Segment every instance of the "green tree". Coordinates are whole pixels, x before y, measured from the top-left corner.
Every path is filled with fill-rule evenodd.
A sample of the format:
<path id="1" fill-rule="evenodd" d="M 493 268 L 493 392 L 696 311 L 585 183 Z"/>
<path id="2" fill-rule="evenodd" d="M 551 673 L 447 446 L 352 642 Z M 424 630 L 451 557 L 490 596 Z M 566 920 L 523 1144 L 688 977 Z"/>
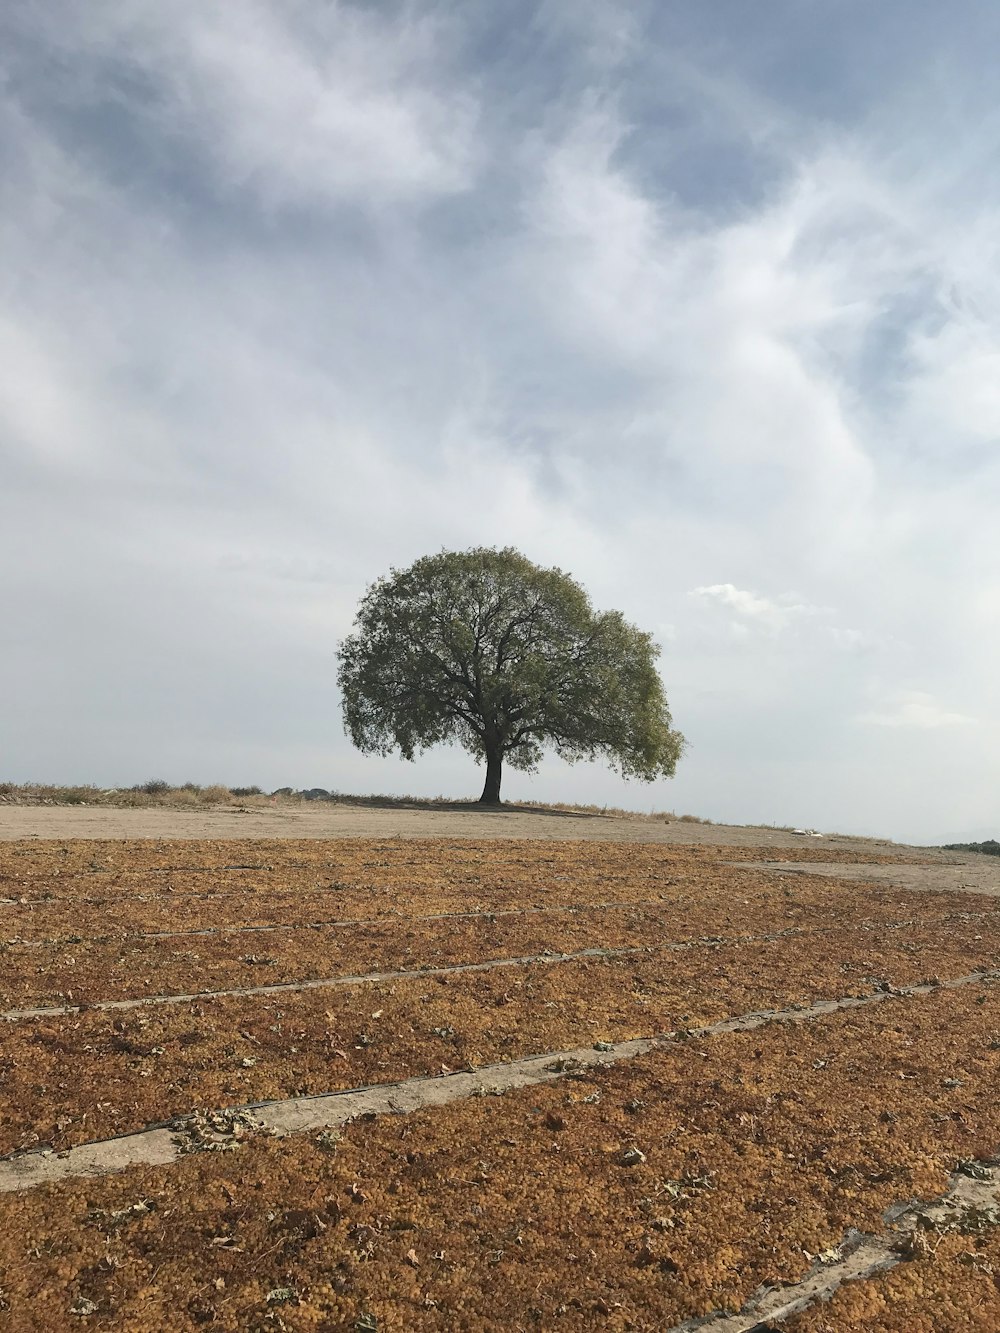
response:
<path id="1" fill-rule="evenodd" d="M 650 635 L 629 624 L 618 611 L 595 613 L 583 588 L 560 569 L 542 569 L 513 549 L 478 548 L 428 556 L 373 583 L 361 601 L 352 634 L 338 647 L 338 682 L 342 693 L 345 730 L 362 752 L 385 754 L 398 750 L 406 760 L 436 743 L 457 741 L 487 764 L 482 804 L 499 804 L 503 764 L 534 772 L 546 746 L 570 762 L 605 755 L 625 776 L 647 781 L 673 774 L 684 744 L 671 719 L 655 660 L 659 652 Z"/>

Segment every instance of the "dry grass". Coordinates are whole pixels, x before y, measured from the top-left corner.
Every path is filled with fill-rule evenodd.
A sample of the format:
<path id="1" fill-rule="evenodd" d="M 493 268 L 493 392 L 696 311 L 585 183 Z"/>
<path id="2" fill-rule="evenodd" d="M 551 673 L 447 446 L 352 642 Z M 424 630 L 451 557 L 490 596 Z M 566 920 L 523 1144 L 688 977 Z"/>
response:
<path id="1" fill-rule="evenodd" d="M 74 805 L 137 808 L 163 807 L 178 808 L 225 804 L 254 805 L 270 804 L 273 799 L 258 790 L 252 795 L 247 788 L 232 788 L 221 783 L 204 787 L 190 783 L 175 787 L 152 782 L 128 788 L 103 788 L 93 785 L 21 784 L 3 781 L 0 785 L 0 804 L 19 805 Z"/>
<path id="2" fill-rule="evenodd" d="M 233 805 L 246 808 L 279 805 L 301 806 L 310 802 L 303 792 L 318 790 L 281 788 L 269 794 L 256 785 L 195 784 L 190 782 L 177 786 L 155 779 L 128 788 L 103 788 L 92 784 L 76 785 L 0 782 L 0 804 L 25 806 L 42 805 L 76 805 L 123 808 L 194 808 L 202 806 Z M 515 811 L 549 811 L 651 822 L 675 822 L 709 825 L 714 821 L 699 816 L 668 811 L 641 812 L 608 805 L 554 802 L 522 801 L 506 803 L 506 808 Z M 343 793 L 335 790 L 318 799 L 356 807 L 462 810 L 476 810 L 479 800 L 401 795 Z"/>

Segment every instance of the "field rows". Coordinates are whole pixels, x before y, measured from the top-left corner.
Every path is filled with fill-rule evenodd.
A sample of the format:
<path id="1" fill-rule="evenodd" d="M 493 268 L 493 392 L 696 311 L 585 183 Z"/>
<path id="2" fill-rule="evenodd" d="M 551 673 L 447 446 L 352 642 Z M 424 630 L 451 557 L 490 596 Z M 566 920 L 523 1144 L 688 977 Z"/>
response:
<path id="1" fill-rule="evenodd" d="M 622 873 L 604 847 L 574 863 L 562 851 L 556 875 L 549 855 L 538 866 L 510 857 L 506 879 L 462 878 L 461 865 L 471 859 L 467 846 L 454 853 L 458 863 L 434 878 L 404 843 L 378 891 L 363 881 L 375 864 L 370 855 L 353 856 L 363 882 L 317 887 L 312 868 L 271 868 L 282 887 L 245 880 L 263 871 L 221 871 L 213 893 L 150 898 L 122 889 L 98 902 L 66 896 L 51 902 L 16 903 L 0 909 L 0 1008 L 10 1009 L 230 988 L 251 984 L 250 973 L 266 972 L 266 981 L 308 980 L 337 974 L 402 968 L 414 960 L 431 965 L 545 951 L 569 952 L 592 946 L 622 947 L 637 940 L 655 943 L 714 935 L 769 934 L 793 927 L 819 928 L 852 919 L 871 922 L 904 920 L 914 912 L 914 896 L 906 890 L 885 888 L 874 902 L 863 885 L 801 879 L 776 889 L 774 876 L 754 869 L 726 870 L 705 856 L 665 856 L 662 848 L 642 848 L 631 876 Z M 273 927 L 266 940 L 250 940 L 243 949 L 227 929 L 234 927 Z M 935 893 L 933 911 L 965 913 L 966 897 Z M 495 921 L 469 914 L 502 911 Z M 217 931 L 185 940 L 182 932 Z"/>
<path id="2" fill-rule="evenodd" d="M 1000 1150 L 1000 989 L 988 978 L 928 994 L 892 998 L 894 988 L 1000 969 L 1000 915 L 962 895 L 796 877 L 793 883 L 748 865 L 726 866 L 716 850 L 638 844 L 162 844 L 0 846 L 0 990 L 8 1006 L 83 1004 L 81 1011 L 5 1023 L 0 1047 L 0 1155 L 46 1146 L 59 1150 L 214 1108 L 422 1078 L 595 1044 L 682 1033 L 738 1014 L 812 1005 L 852 994 L 880 1003 L 793 1024 L 677 1041 L 606 1068 L 499 1095 L 348 1125 L 339 1144 L 331 1134 L 272 1141 L 255 1137 L 237 1153 L 199 1153 L 168 1166 L 0 1196 L 0 1329 L 665 1329 L 688 1318 L 739 1307 L 763 1281 L 797 1281 L 850 1227 L 879 1230 L 884 1209 L 915 1196 L 940 1196 L 957 1161 Z M 970 1323 L 952 1271 L 909 1264 L 877 1281 L 897 1284 L 901 1309 L 920 1312 L 905 1276 L 912 1270 L 962 1332 Z M 290 983 L 294 989 L 106 1011 L 88 1006 L 111 1000 Z M 865 1329 L 863 1294 L 879 1284 L 854 1284 L 832 1329 Z M 833 1306 L 782 1324 L 818 1333 Z M 554 961 L 581 949 L 634 949 L 629 955 Z M 356 981 L 359 973 L 405 968 L 408 979 Z M 311 927 L 309 913 L 333 912 L 342 924 Z M 878 1328 L 903 1333 L 883 1301 Z M 755 850 L 723 849 L 726 861 L 752 862 Z M 165 928 L 215 933 L 155 938 Z M 805 847 L 795 860 L 835 859 Z"/>
<path id="3" fill-rule="evenodd" d="M 213 840 L 179 842 L 155 839 L 0 842 L 0 884 L 63 881 L 69 878 L 149 882 L 159 875 L 251 873 L 277 874 L 335 870 L 360 880 L 377 870 L 378 887 L 427 879 L 436 882 L 449 879 L 474 883 L 477 876 L 491 879 L 504 873 L 534 879 L 562 871 L 571 871 L 575 879 L 596 875 L 622 883 L 665 867 L 678 868 L 762 859 L 760 847 L 721 847 L 609 842 L 535 841 L 474 842 L 467 839 L 415 839 L 322 841 L 315 839 Z M 786 861 L 857 863 L 858 854 L 806 843 L 781 850 Z M 902 850 L 889 853 L 865 852 L 866 863 L 921 862 L 920 854 Z"/>
<path id="4" fill-rule="evenodd" d="M 730 936 L 741 925 L 740 933 L 769 934 L 794 929 L 813 931 L 836 929 L 845 908 L 792 907 L 785 900 L 756 908 L 735 921 L 731 904 L 705 902 L 696 911 L 678 904 L 666 907 L 581 910 L 572 913 L 400 919 L 312 927 L 301 931 L 273 931 L 264 940 L 223 933 L 193 937 L 131 937 L 89 940 L 84 937 L 27 943 L 14 936 L 0 942 L 0 1009 L 78 1004 L 172 993 L 228 989 L 265 982 L 304 981 L 349 972 L 354 974 L 552 952 L 568 953 L 591 947 L 618 948 Z M 912 893 L 884 903 L 874 913 L 865 911 L 863 891 L 853 889 L 860 925 L 875 932 L 914 918 Z M 948 930 L 974 950 L 1000 919 L 995 913 L 962 913 Z M 925 910 L 921 915 L 941 920 L 941 914 Z M 843 903 L 851 903 L 851 894 L 843 890 Z"/>
<path id="5" fill-rule="evenodd" d="M 126 923 L 116 918 L 117 931 L 109 931 L 107 918 L 94 913 L 85 915 L 83 920 L 92 933 L 80 933 L 80 914 L 71 915 L 71 909 L 60 909 L 68 923 L 77 922 L 76 928 L 68 935 L 46 935 L 36 939 L 18 935 L 6 937 L 5 944 L 31 947 L 42 944 L 106 942 L 134 939 L 180 938 L 188 936 L 300 930 L 333 927 L 349 928 L 390 922 L 394 920 L 415 921 L 458 920 L 527 915 L 600 912 L 604 911 L 623 912 L 635 907 L 661 907 L 662 899 L 640 900 L 634 904 L 596 903 L 583 907 L 573 903 L 544 906 L 430 913 L 399 913 L 378 917 L 339 917 L 319 920 L 306 917 L 301 920 L 266 919 L 248 924 L 245 917 L 234 916 L 229 924 L 202 925 L 204 909 L 193 917 L 197 924 L 178 927 L 175 914 L 172 918 L 167 907 L 163 908 L 164 925 L 168 922 L 175 928 L 158 930 L 150 928 L 149 915 L 136 904 L 132 910 L 137 918 Z M 39 921 L 39 913 L 21 920 L 28 928 L 51 925 L 50 920 Z M 275 916 L 282 917 L 281 906 L 272 902 L 266 905 Z M 254 904 L 259 914 L 264 905 L 257 899 Z M 213 909 L 212 920 L 217 921 L 219 916 Z"/>
<path id="6" fill-rule="evenodd" d="M 287 1328 L 350 1328 L 366 1311 L 378 1315 L 378 1329 L 549 1327 L 588 1328 L 598 1313 L 610 1328 L 659 1330 L 720 1307 L 739 1308 L 761 1282 L 795 1281 L 851 1227 L 878 1231 L 886 1208 L 911 1197 L 943 1194 L 956 1159 L 990 1156 L 1000 1141 L 1000 1111 L 991 1095 L 1000 1069 L 994 1034 L 1000 1023 L 1000 997 L 987 987 L 981 993 L 940 991 L 919 1001 L 889 999 L 875 1009 L 680 1045 L 557 1084 L 349 1126 L 337 1144 L 320 1135 L 278 1143 L 255 1139 L 236 1156 L 195 1155 L 170 1168 L 136 1169 L 121 1177 L 56 1185 L 2 1201 L 6 1223 L 0 1252 L 9 1302 L 29 1293 L 51 1328 L 62 1328 L 77 1292 L 134 1330 L 197 1326 L 204 1292 L 218 1328 L 250 1328 L 268 1313 L 268 1292 L 289 1290 L 280 1312 Z M 170 1309 L 191 1323 L 165 1322 Z M 921 1327 L 887 1320 L 887 1330 Z M 877 1063 L 858 1057 L 875 1048 Z"/>
<path id="7" fill-rule="evenodd" d="M 0 1005 L 7 1008 L 59 1003 L 69 996 L 82 1003 L 192 991 L 228 989 L 235 987 L 467 962 L 553 952 L 571 952 L 590 947 L 627 947 L 664 929 L 662 914 L 631 911 L 627 913 L 598 913 L 583 919 L 540 920 L 538 916 L 446 920 L 318 928 L 304 932 L 274 934 L 263 940 L 217 935 L 186 941 L 156 939 L 32 947 L 7 946 L 0 986 Z"/>
<path id="8" fill-rule="evenodd" d="M 980 992 L 976 1003 L 985 1003 L 985 989 L 996 987 L 1000 973 L 974 972 L 948 978 L 791 1006 L 728 1016 L 706 1026 L 611 1042 L 606 1041 L 474 1066 L 457 1073 L 443 1067 L 439 1074 L 418 1075 L 391 1082 L 378 1082 L 316 1094 L 264 1100 L 177 1116 L 111 1138 L 91 1140 L 53 1155 L 51 1150 L 19 1152 L 0 1158 L 0 1191 L 20 1190 L 72 1177 L 109 1174 L 134 1164 L 165 1165 L 192 1148 L 229 1151 L 247 1130 L 272 1132 L 282 1136 L 342 1125 L 355 1118 L 401 1113 L 472 1096 L 493 1095 L 557 1078 L 571 1077 L 589 1067 L 633 1058 L 657 1047 L 682 1042 L 697 1043 L 721 1034 L 753 1032 L 774 1023 L 807 1023 L 834 1013 L 885 1003 L 890 998 L 920 998 L 941 988 L 952 990 L 973 986 Z"/>
<path id="9" fill-rule="evenodd" d="M 243 997 L 203 998 L 177 1006 L 146 1006 L 125 1012 L 88 1011 L 7 1025 L 0 1059 L 0 1153 L 44 1142 L 60 1149 L 85 1138 L 121 1132 L 193 1107 L 310 1093 L 482 1064 L 574 1044 L 577 1036 L 614 1040 L 703 1025 L 730 1013 L 777 1008 L 1000 966 L 1000 955 L 982 946 L 980 922 L 961 922 L 942 941 L 938 927 L 903 926 L 892 931 L 850 928 L 737 945 L 711 944 L 675 952 L 661 947 L 625 957 L 502 967 L 475 972 Z"/>

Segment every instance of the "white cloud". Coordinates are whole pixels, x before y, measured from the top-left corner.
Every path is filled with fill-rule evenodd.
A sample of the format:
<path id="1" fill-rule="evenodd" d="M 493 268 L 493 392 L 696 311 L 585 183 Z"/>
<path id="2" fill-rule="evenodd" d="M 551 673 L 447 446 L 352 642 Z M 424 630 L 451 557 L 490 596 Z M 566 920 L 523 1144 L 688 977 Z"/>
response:
<path id="1" fill-rule="evenodd" d="M 714 816 L 909 833 L 989 823 L 999 749 L 983 741 L 996 714 L 1000 553 L 996 538 L 1000 294 L 995 276 L 1000 197 L 981 168 L 991 149 L 974 117 L 961 125 L 972 172 L 921 150 L 937 133 L 917 117 L 903 164 L 892 119 L 840 125 L 790 104 L 788 90 L 750 85 L 733 51 L 716 63 L 679 39 L 669 53 L 680 79 L 666 80 L 657 6 L 546 5 L 531 33 L 499 43 L 484 8 L 413 3 L 398 7 L 240 0 L 226 6 L 121 4 L 13 8 L 2 20 L 11 75 L 0 87 L 8 203 L 0 223 L 8 280 L 0 297 L 0 343 L 8 373 L 0 390 L 0 558 L 13 573 L 12 648 L 0 660 L 4 689 L 25 714 L 4 744 L 11 776 L 129 781 L 152 775 L 460 792 L 477 786 L 468 760 L 444 751 L 425 766 L 376 765 L 352 753 L 341 735 L 331 657 L 365 585 L 387 568 L 444 546 L 511 543 L 580 577 L 595 599 L 659 633 L 668 696 L 692 747 L 673 786 L 624 788 L 601 769 L 548 767 L 513 792 L 683 807 Z M 721 205 L 707 177 L 717 149 L 728 194 Z M 928 761 L 956 775 L 944 792 L 923 779 Z"/>
<path id="2" fill-rule="evenodd" d="M 701 598 L 731 610 L 743 621 L 759 626 L 771 632 L 779 632 L 789 627 L 797 621 L 831 614 L 829 609 L 810 605 L 799 600 L 791 593 L 780 594 L 775 600 L 749 590 L 741 589 L 730 583 L 696 587 L 690 591 L 689 596 Z"/>
<path id="3" fill-rule="evenodd" d="M 607 373 L 612 366 L 634 383 L 627 439 L 630 450 L 677 459 L 725 507 L 752 500 L 780 523 L 772 539 L 795 543 L 822 534 L 832 560 L 863 542 L 870 528 L 877 477 L 856 400 L 823 350 L 826 343 L 852 347 L 860 341 L 886 290 L 893 290 L 925 258 L 900 249 L 894 217 L 876 210 L 880 195 L 863 166 L 830 152 L 790 164 L 785 181 L 757 210 L 714 226 L 664 195 L 655 198 L 642 189 L 621 161 L 629 127 L 613 102 L 590 101 L 575 118 L 534 143 L 532 165 L 539 183 L 526 208 L 535 243 L 519 260 L 539 294 L 540 318 Z M 605 448 L 603 423 L 596 419 L 592 449 Z M 839 237 L 837 223 L 851 231 L 850 246 Z"/>
<path id="4" fill-rule="evenodd" d="M 374 203 L 447 194 L 467 188 L 472 170 L 478 107 L 473 92 L 449 79 L 448 28 L 442 17 L 414 10 L 397 23 L 373 10 L 335 0 L 321 6 L 298 2 L 279 7 L 265 0 L 231 0 L 226 5 L 206 7 L 195 0 L 180 0 L 166 8 L 130 0 L 83 15 L 66 6 L 22 19 L 79 66 L 81 53 L 115 62 L 133 82 L 143 78 L 149 87 L 140 113 L 170 140 L 179 140 L 210 161 L 220 193 L 235 186 L 248 188 L 269 207 L 351 201 Z M 79 76 L 63 88 L 63 96 L 99 105 L 110 89 Z"/>
<path id="5" fill-rule="evenodd" d="M 912 728 L 923 730 L 969 725 L 975 723 L 976 719 L 963 713 L 947 709 L 941 705 L 928 693 L 917 691 L 904 691 L 895 696 L 883 709 L 866 712 L 859 715 L 857 720 L 870 726 Z"/>
<path id="6" fill-rule="evenodd" d="M 984 326 L 982 321 L 960 317 L 934 335 L 927 335 L 914 340 L 913 354 L 922 373 L 915 381 L 907 410 L 915 435 L 929 452 L 944 458 L 957 446 L 989 444 L 1000 460 L 1000 338 L 997 327 Z"/>

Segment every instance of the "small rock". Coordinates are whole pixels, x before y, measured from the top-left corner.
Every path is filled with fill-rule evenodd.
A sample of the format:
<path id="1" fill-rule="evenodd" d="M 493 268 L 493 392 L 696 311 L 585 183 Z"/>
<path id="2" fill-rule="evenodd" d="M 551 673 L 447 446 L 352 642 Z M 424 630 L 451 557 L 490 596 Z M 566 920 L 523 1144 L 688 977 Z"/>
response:
<path id="1" fill-rule="evenodd" d="M 989 1181 L 993 1179 L 993 1174 L 989 1167 L 983 1163 L 973 1160 L 965 1160 L 958 1163 L 957 1172 L 972 1179 L 983 1181 Z"/>

